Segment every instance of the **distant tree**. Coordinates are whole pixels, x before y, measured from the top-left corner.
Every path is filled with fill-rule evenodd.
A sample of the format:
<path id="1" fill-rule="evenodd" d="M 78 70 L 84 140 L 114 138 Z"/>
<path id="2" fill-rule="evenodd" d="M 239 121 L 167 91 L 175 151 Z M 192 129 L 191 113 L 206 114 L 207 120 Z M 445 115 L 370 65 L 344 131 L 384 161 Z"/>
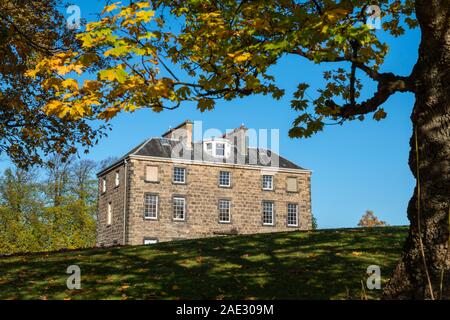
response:
<path id="1" fill-rule="evenodd" d="M 119 160 L 117 157 L 111 156 L 100 161 L 98 165 L 98 170 L 100 171 L 106 168 L 114 163 Z"/>
<path id="2" fill-rule="evenodd" d="M 358 223 L 358 226 L 363 227 L 372 227 L 383 226 L 387 226 L 387 223 L 384 221 L 379 220 L 375 215 L 373 211 L 369 210 L 367 210 Z"/>
<path id="3" fill-rule="evenodd" d="M 92 204 L 96 201 L 97 195 L 97 180 L 95 179 L 95 175 L 98 165 L 95 161 L 87 159 L 83 159 L 85 160 L 80 160 L 73 163 L 70 168 L 70 189 L 73 194 L 80 200 L 86 201 L 88 204 Z"/>
<path id="4" fill-rule="evenodd" d="M 318 225 L 316 217 L 312 214 L 312 228 L 313 230 L 317 230 L 318 229 Z"/>
<path id="5" fill-rule="evenodd" d="M 6 169 L 4 175 L 0 179 L 0 253 L 8 253 L 34 251 L 39 250 L 42 246 L 36 230 L 40 230 L 41 221 L 40 216 L 42 211 L 43 203 L 40 194 L 39 184 L 36 181 L 36 174 L 17 168 L 12 169 Z"/>
<path id="6" fill-rule="evenodd" d="M 58 206 L 48 207 L 44 209 L 44 216 L 47 223 L 40 234 L 41 237 L 45 239 L 46 246 L 39 250 L 49 251 L 63 249 L 70 249 L 90 247 L 95 246 L 96 224 L 92 214 L 91 208 L 83 200 L 75 200 Z"/>
<path id="7" fill-rule="evenodd" d="M 70 181 L 71 167 L 73 163 L 73 157 L 68 158 L 70 159 L 65 159 L 59 155 L 53 155 L 47 162 L 45 168 L 47 180 L 45 191 L 49 199 L 53 204 L 54 207 L 60 205 L 65 195 L 69 192 L 70 188 L 69 181 Z"/>
<path id="8" fill-rule="evenodd" d="M 33 168 L 26 170 L 18 168 L 7 169 L 0 178 L 0 254 L 8 254 L 20 252 L 32 252 L 91 247 L 95 245 L 95 231 L 96 227 L 95 218 L 97 203 L 97 190 L 95 177 L 96 163 L 90 160 L 76 160 L 72 158 L 65 162 L 60 155 L 50 158 L 44 168 L 43 175 L 39 176 Z"/>

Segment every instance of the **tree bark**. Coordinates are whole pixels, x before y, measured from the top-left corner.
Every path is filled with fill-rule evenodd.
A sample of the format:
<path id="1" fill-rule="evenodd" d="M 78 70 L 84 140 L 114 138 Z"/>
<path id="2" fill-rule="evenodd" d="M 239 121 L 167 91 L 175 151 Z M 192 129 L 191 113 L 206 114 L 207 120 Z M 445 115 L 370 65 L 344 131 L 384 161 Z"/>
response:
<path id="1" fill-rule="evenodd" d="M 410 221 L 410 229 L 401 259 L 384 291 L 383 297 L 389 299 L 450 299 L 450 256 L 448 252 L 450 229 L 449 219 L 450 189 L 450 4 L 449 0 L 416 0 L 416 13 L 422 33 L 418 60 L 412 74 L 416 101 L 411 117 L 413 125 L 413 133 L 410 142 L 409 166 L 417 181 L 416 187 L 408 206 L 408 217 Z"/>

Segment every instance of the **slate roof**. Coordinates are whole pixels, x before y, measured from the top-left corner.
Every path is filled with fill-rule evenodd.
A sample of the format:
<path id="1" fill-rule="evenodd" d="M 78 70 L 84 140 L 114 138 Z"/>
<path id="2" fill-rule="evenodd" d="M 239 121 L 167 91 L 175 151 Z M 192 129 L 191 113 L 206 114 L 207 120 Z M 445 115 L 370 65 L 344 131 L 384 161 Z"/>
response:
<path id="1" fill-rule="evenodd" d="M 235 156 L 233 162 L 229 162 L 224 158 L 216 158 L 203 151 L 202 142 L 197 142 L 193 144 L 192 152 L 183 154 L 183 150 L 179 141 L 165 138 L 155 137 L 157 138 L 151 138 L 140 144 L 128 152 L 118 160 L 109 166 L 101 170 L 98 174 L 98 176 L 120 163 L 130 155 L 158 157 L 172 159 L 181 159 L 198 160 L 207 162 L 224 163 L 238 163 L 237 150 L 235 146 L 233 151 Z M 249 165 L 264 166 L 270 167 L 272 163 L 260 160 L 269 158 L 273 155 L 274 157 L 278 156 L 278 168 L 307 170 L 267 149 L 248 147 L 248 153 L 245 159 L 245 164 Z"/>

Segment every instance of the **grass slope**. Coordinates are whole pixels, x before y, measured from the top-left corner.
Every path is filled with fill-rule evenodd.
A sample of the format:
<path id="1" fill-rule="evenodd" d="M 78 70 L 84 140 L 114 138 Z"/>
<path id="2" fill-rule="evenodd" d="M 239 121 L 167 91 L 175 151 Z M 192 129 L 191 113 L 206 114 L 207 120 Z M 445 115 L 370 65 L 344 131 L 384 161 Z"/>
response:
<path id="1" fill-rule="evenodd" d="M 6 257 L 0 258 L 0 299 L 195 299 L 361 299 L 361 281 L 366 279 L 366 268 L 373 263 L 381 267 L 382 283 L 386 282 L 400 256 L 401 247 L 407 233 L 407 227 L 384 227 L 372 229 L 344 229 L 250 235 L 179 241 L 148 246 L 121 247 L 102 249 L 91 249 L 56 253 Z M 81 268 L 81 290 L 70 290 L 66 289 L 67 267 L 74 264 Z M 367 290 L 368 298 L 379 298 L 381 290 Z"/>

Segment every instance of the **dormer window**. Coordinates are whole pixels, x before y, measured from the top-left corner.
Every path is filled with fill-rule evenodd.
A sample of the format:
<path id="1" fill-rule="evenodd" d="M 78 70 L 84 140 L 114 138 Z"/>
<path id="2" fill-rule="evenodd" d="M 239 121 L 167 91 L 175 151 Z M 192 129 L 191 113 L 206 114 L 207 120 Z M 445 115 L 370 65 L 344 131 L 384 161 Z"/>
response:
<path id="1" fill-rule="evenodd" d="M 213 138 L 208 140 L 203 143 L 204 152 L 205 152 L 211 156 L 220 158 L 229 157 L 231 152 L 231 145 L 229 141 L 225 139 L 219 138 Z"/>
<path id="2" fill-rule="evenodd" d="M 225 144 L 223 143 L 216 143 L 216 156 L 224 156 L 225 154 Z"/>

